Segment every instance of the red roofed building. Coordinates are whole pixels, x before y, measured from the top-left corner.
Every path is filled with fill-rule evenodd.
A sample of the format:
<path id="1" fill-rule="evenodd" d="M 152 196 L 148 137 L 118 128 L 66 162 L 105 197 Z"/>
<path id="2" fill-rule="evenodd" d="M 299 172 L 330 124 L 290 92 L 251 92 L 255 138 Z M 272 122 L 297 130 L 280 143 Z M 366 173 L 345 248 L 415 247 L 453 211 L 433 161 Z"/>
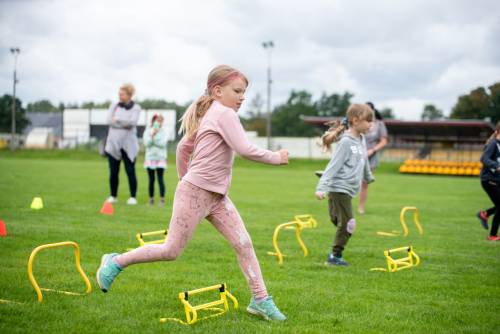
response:
<path id="1" fill-rule="evenodd" d="M 477 161 L 481 154 L 484 144 L 494 131 L 494 127 L 490 122 L 479 120 L 449 120 L 427 121 L 406 121 L 388 119 L 384 121 L 389 133 L 389 143 L 382 153 L 381 159 L 388 161 L 403 161 L 407 159 L 422 159 L 456 161 Z M 323 124 L 336 119 L 331 117 L 303 116 L 302 118 L 305 123 L 317 126 L 324 130 L 328 127 Z"/>

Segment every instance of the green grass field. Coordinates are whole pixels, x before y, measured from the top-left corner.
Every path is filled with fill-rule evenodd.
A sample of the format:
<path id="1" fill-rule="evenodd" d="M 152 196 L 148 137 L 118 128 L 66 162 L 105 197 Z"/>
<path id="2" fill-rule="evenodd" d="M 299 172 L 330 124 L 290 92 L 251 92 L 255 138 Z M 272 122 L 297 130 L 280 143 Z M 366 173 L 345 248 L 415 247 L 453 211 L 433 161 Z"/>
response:
<path id="1" fill-rule="evenodd" d="M 242 216 L 251 235 L 269 291 L 289 320 L 281 324 L 265 322 L 247 314 L 245 310 L 250 294 L 233 252 L 225 240 L 206 222 L 200 225 L 188 247 L 177 261 L 137 265 L 125 269 L 108 294 L 98 291 L 95 275 L 102 253 L 115 251 L 120 252 L 136 244 L 135 233 L 162 229 L 168 226 L 176 178 L 173 156 L 166 176 L 167 190 L 167 207 L 147 207 L 146 174 L 138 162 L 139 190 L 139 206 L 126 206 L 128 187 L 122 166 L 119 200 L 112 217 L 97 213 L 108 194 L 106 161 L 92 152 L 76 151 L 28 152 L 0 152 L 0 218 L 7 224 L 8 236 L 0 239 L 0 298 L 26 302 L 22 304 L 0 304 L 0 333 L 114 333 L 171 332 L 206 333 L 498 333 L 500 329 L 500 243 L 488 242 L 474 215 L 478 209 L 491 206 L 476 178 L 399 175 L 395 165 L 383 165 L 376 173 L 377 182 L 371 186 L 366 216 L 357 216 L 358 228 L 344 253 L 351 266 L 347 268 L 331 268 L 323 265 L 334 235 L 334 229 L 328 218 L 326 201 L 315 201 L 314 191 L 317 180 L 312 171 L 325 167 L 326 161 L 293 161 L 286 167 L 266 166 L 240 160 L 235 164 L 231 196 Z M 39 304 L 27 277 L 26 266 L 30 251 L 38 245 L 66 240 L 78 241 L 82 254 L 82 266 L 90 278 L 94 292 L 84 297 L 45 293 L 43 303 Z M 212 285 L 224 281 L 241 304 L 240 310 L 189 327 L 175 323 L 159 324 L 159 317 L 183 317 L 183 311 L 177 296 L 181 291 Z M 42 287 L 83 291 L 84 287 L 73 265 L 72 252 L 67 249 L 42 251 L 34 267 L 35 275 Z M 289 255 L 281 268 L 267 252 L 272 249 L 272 233 L 277 224 L 291 220 L 294 214 L 312 213 L 320 223 L 317 229 L 305 230 L 303 236 L 311 254 L 306 259 L 302 256 L 290 230 L 280 243 Z M 419 267 L 395 273 L 369 272 L 370 267 L 384 267 L 383 250 L 411 244 L 422 259 Z M 379 237 L 375 231 L 400 229 L 399 214 L 402 206 L 418 206 L 425 235 L 420 236 L 410 223 L 410 237 Z M 31 199 L 41 195 L 45 206 L 43 210 L 30 210 Z"/>

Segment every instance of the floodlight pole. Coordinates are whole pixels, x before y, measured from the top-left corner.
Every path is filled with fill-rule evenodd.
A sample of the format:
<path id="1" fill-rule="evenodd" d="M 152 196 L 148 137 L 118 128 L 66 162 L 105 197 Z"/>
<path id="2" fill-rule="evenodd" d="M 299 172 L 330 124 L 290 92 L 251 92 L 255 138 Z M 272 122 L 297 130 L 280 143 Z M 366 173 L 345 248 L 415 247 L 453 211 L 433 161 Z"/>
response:
<path id="1" fill-rule="evenodd" d="M 18 83 L 17 74 L 17 58 L 21 50 L 17 47 L 14 48 L 10 48 L 10 52 L 14 55 L 14 63 L 13 82 L 13 86 L 12 109 L 12 113 L 11 118 L 12 116 L 11 125 L 11 142 L 10 144 L 11 150 L 15 150 L 17 145 L 16 140 L 16 84 Z"/>
<path id="2" fill-rule="evenodd" d="M 274 45 L 273 41 L 268 41 L 262 43 L 263 48 L 267 51 L 268 57 L 267 62 L 268 60 L 267 73 L 267 122 L 266 126 L 267 140 L 267 147 L 270 151 L 271 147 L 271 138 L 272 134 L 271 117 L 271 86 L 272 82 L 271 73 L 271 56 Z"/>

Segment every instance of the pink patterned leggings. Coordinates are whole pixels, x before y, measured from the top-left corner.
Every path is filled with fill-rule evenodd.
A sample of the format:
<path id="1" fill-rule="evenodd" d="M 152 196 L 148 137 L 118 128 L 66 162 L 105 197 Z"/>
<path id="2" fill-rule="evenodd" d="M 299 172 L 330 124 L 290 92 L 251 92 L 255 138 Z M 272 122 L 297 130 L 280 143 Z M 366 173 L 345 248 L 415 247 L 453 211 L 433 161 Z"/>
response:
<path id="1" fill-rule="evenodd" d="M 229 197 L 202 189 L 186 181 L 180 181 L 177 187 L 173 205 L 173 211 L 168 231 L 167 240 L 162 244 L 152 244 L 143 246 L 114 258 L 115 263 L 124 268 L 132 264 L 159 261 L 173 261 L 181 254 L 198 224 L 205 218 L 227 239 L 236 252 L 240 267 L 246 279 L 255 298 L 259 300 L 267 297 L 267 292 L 258 261 L 250 237 L 238 212 Z"/>

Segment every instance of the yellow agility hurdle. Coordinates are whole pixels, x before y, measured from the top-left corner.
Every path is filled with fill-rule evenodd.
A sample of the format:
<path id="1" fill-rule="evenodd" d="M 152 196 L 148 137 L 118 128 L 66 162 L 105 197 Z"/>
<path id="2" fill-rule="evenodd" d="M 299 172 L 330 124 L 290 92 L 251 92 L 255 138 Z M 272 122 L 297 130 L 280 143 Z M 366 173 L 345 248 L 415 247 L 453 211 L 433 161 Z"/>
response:
<path id="1" fill-rule="evenodd" d="M 176 318 L 160 318 L 160 322 L 164 323 L 168 321 L 175 321 L 187 325 L 191 325 L 200 320 L 216 317 L 226 313 L 229 309 L 228 298 L 232 301 L 234 309 L 238 309 L 238 300 L 228 291 L 225 283 L 223 283 L 207 287 L 179 293 L 179 298 L 184 307 L 186 317 L 186 321 Z M 215 301 L 195 306 L 191 305 L 189 298 L 193 295 L 208 291 L 213 291 L 215 290 L 219 290 L 220 299 Z M 214 311 L 215 313 L 204 317 L 198 318 L 198 311 L 204 311 L 202 310 L 210 311 Z M 221 304 L 223 308 L 219 307 Z"/>
<path id="2" fill-rule="evenodd" d="M 268 251 L 268 255 L 277 256 L 279 265 L 283 265 L 283 259 L 286 255 L 280 251 L 278 244 L 278 240 L 279 232 L 283 229 L 291 230 L 295 230 L 296 239 L 303 252 L 305 258 L 308 256 L 308 250 L 303 241 L 301 237 L 302 229 L 307 228 L 313 228 L 317 227 L 317 221 L 310 215 L 297 215 L 293 218 L 296 220 L 290 222 L 284 223 L 277 226 L 273 234 L 273 244 L 275 252 Z"/>
<path id="3" fill-rule="evenodd" d="M 297 221 L 301 223 L 303 228 L 316 228 L 317 226 L 317 222 L 312 215 L 306 214 L 304 215 L 298 215 L 294 216 L 295 221 Z"/>
<path id="4" fill-rule="evenodd" d="M 424 232 L 422 226 L 420 225 L 419 218 L 419 212 L 417 208 L 415 207 L 403 207 L 400 214 L 400 219 L 403 229 L 403 234 L 405 237 L 408 236 L 409 232 L 407 225 L 405 221 L 405 214 L 408 210 L 414 213 L 413 215 L 413 219 L 414 223 L 418 230 L 420 235 L 423 235 Z"/>
<path id="5" fill-rule="evenodd" d="M 168 230 L 160 230 L 158 231 L 148 232 L 142 233 L 138 233 L 136 234 L 136 238 L 141 246 L 143 246 L 149 244 L 160 244 L 164 243 L 167 237 Z M 162 239 L 155 240 L 149 241 L 145 241 L 144 238 L 146 236 L 154 236 L 156 235 L 162 235 L 165 237 Z"/>
<path id="6" fill-rule="evenodd" d="M 387 265 L 387 269 L 383 268 L 373 268 L 369 271 L 381 271 L 394 272 L 413 267 L 420 265 L 420 258 L 415 252 L 412 246 L 399 247 L 401 248 L 392 249 L 384 251 L 384 256 L 386 257 Z M 393 253 L 401 252 L 405 252 L 406 250 L 407 256 L 399 259 L 394 259 L 392 256 Z"/>
<path id="7" fill-rule="evenodd" d="M 71 295 L 82 295 L 89 294 L 92 290 L 92 288 L 89 280 L 82 268 L 80 262 L 80 251 L 79 247 L 77 243 L 72 241 L 66 241 L 64 242 L 54 243 L 41 245 L 35 248 L 31 253 L 28 262 L 27 270 L 29 279 L 37 295 L 38 302 L 43 302 L 43 296 L 42 291 L 49 291 Z M 40 288 L 34 277 L 33 272 L 33 263 L 37 254 L 41 251 L 45 249 L 64 247 L 74 247 L 74 251 L 76 268 L 85 284 L 86 289 L 85 293 L 78 293 L 74 292 L 57 290 L 45 288 Z"/>
<path id="8" fill-rule="evenodd" d="M 413 212 L 413 219 L 414 223 L 418 230 L 420 235 L 423 235 L 424 233 L 423 229 L 419 221 L 419 212 L 417 208 L 415 207 L 403 207 L 400 214 L 400 221 L 402 226 L 403 232 L 403 236 L 406 237 L 409 235 L 409 231 L 405 218 L 406 212 Z M 379 231 L 378 230 L 377 235 L 384 236 L 399 236 L 400 232 L 396 231 L 388 232 Z"/>

